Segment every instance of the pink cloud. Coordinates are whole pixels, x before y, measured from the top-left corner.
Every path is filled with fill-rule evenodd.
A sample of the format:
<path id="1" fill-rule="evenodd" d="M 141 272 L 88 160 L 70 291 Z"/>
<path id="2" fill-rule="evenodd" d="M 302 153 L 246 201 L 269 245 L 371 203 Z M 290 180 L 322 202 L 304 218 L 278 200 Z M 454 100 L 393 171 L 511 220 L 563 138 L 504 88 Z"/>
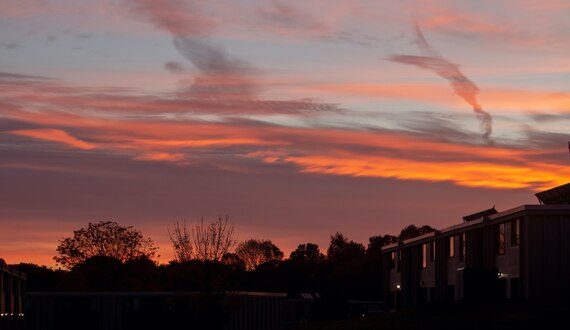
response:
<path id="1" fill-rule="evenodd" d="M 447 14 L 434 16 L 425 18 L 420 25 L 428 29 L 438 29 L 442 30 L 459 29 L 469 33 L 485 35 L 510 34 L 512 33 L 509 27 L 504 24 L 496 23 L 478 15 L 470 13 L 449 13 Z"/>
<path id="2" fill-rule="evenodd" d="M 26 17 L 36 15 L 45 14 L 45 12 L 48 7 L 45 1 L 39 0 L 23 0 L 19 1 L 0 1 L 0 17 L 14 18 L 21 17 Z"/>
<path id="3" fill-rule="evenodd" d="M 562 0 L 552 0 L 540 2 L 529 0 L 513 2 L 481 2 L 480 6 L 471 6 L 467 8 L 458 3 L 451 2 L 435 1 L 420 1 L 414 10 L 417 14 L 419 24 L 428 29 L 444 34 L 475 39 L 483 46 L 490 45 L 502 47 L 509 46 L 518 46 L 527 47 L 564 42 L 560 34 L 551 22 L 563 22 L 565 18 L 565 11 L 568 7 L 568 3 Z"/>
<path id="4" fill-rule="evenodd" d="M 36 129 L 18 130 L 8 131 L 8 133 L 15 135 L 23 136 L 41 140 L 57 142 L 76 148 L 84 150 L 88 150 L 96 148 L 96 145 L 78 139 L 74 137 L 62 130 L 56 129 L 49 129 Z"/>
<path id="5" fill-rule="evenodd" d="M 191 1 L 169 0 L 164 1 L 142 0 L 128 0 L 129 4 L 140 14 L 151 20 L 154 25 L 169 32 L 174 35 L 189 37 L 189 36 L 206 35 L 210 33 L 213 28 L 217 25 L 216 20 L 200 11 L 198 4 L 201 1 L 189 0 Z"/>
<path id="6" fill-rule="evenodd" d="M 268 30 L 280 35 L 288 37 L 297 37 L 302 36 L 306 38 L 310 36 L 323 36 L 333 32 L 333 27 L 309 13 L 289 3 L 279 2 L 269 2 L 264 4 L 257 10 L 258 22 L 257 22 L 259 28 L 261 26 L 263 31 L 267 32 Z"/>

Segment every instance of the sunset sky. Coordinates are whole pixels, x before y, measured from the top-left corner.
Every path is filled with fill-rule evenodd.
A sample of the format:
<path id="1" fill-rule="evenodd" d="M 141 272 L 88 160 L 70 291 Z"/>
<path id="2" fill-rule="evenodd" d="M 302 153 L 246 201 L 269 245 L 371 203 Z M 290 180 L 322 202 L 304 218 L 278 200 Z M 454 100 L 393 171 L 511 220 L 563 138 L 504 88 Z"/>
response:
<path id="1" fill-rule="evenodd" d="M 0 257 L 9 263 L 30 262 L 52 266 L 58 240 L 90 222 L 113 220 L 140 229 L 160 246 L 161 263 L 173 259 L 167 231 L 175 221 L 214 221 L 218 215 L 230 215 L 240 239 L 271 239 L 287 254 L 299 244 L 313 241 L 326 251 L 330 235 L 338 231 L 365 245 L 371 235 L 394 234 L 410 223 L 440 228 L 461 222 L 462 216 L 494 206 L 500 211 L 523 204 L 536 204 L 535 192 L 570 182 L 570 159 L 567 145 L 570 135 L 570 0 L 456 1 L 387 1 L 154 0 L 0 0 Z"/>

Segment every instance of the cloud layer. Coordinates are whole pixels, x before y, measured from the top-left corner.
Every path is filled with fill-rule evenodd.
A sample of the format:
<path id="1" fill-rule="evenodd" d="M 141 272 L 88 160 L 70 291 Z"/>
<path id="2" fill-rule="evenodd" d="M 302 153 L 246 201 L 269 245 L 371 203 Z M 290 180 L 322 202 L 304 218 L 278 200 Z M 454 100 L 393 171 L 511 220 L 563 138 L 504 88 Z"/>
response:
<path id="1" fill-rule="evenodd" d="M 255 119 L 255 114 L 280 114 L 289 106 L 296 110 L 324 106 L 307 103 L 284 102 L 258 101 L 245 104 L 241 116 L 236 113 L 219 116 L 225 112 L 210 108 L 211 104 L 202 112 L 195 110 L 195 104 L 180 98 L 173 99 L 115 92 L 68 87 L 55 82 L 27 78 L 5 80 L 5 90 L 14 85 L 19 86 L 18 90 L 3 94 L 1 106 L 3 117 L 19 124 L 17 128 L 3 127 L 3 133 L 20 137 L 20 143 L 37 140 L 49 143 L 43 148 L 55 148 L 59 145 L 81 150 L 110 153 L 138 161 L 162 161 L 180 165 L 203 164 L 217 164 L 221 167 L 231 167 L 230 163 L 246 159 L 271 164 L 292 164 L 301 172 L 341 175 L 451 182 L 467 187 L 527 188 L 538 190 L 564 183 L 569 174 L 565 164 L 542 163 L 539 156 L 557 149 L 555 145 L 541 145 L 539 150 L 521 147 L 516 144 L 485 147 L 459 141 L 426 138 L 426 134 L 435 127 L 415 126 L 413 131 L 401 129 L 368 130 L 365 126 L 343 129 L 319 125 L 317 118 L 327 118 L 330 112 L 286 112 L 296 120 L 314 122 L 307 127 L 285 126 Z M 205 114 L 218 115 L 210 120 L 201 119 Z M 429 125 L 437 125 L 435 120 Z"/>

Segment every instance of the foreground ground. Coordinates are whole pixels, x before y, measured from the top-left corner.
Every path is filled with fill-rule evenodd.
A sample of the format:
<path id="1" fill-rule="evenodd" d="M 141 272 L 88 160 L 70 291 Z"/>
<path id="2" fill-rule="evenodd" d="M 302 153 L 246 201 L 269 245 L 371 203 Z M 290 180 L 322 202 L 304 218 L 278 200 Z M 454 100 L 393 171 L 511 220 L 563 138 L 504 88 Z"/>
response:
<path id="1" fill-rule="evenodd" d="M 451 307 L 435 306 L 408 311 L 393 312 L 370 316 L 335 321 L 321 322 L 290 327 L 293 330 L 308 330 L 325 329 L 329 330 L 342 329 L 387 329 L 391 330 L 410 329 L 499 329 L 570 329 L 570 303 L 525 303 L 496 304 L 479 307 L 468 306 L 464 305 Z"/>

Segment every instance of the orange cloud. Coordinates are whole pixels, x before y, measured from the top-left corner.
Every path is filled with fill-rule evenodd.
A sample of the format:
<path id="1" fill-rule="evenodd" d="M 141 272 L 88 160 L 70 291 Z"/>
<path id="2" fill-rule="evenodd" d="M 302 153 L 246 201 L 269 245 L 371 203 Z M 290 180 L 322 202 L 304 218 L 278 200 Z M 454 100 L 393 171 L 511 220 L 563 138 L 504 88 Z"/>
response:
<path id="1" fill-rule="evenodd" d="M 76 148 L 86 150 L 92 149 L 97 147 L 95 145 L 78 139 L 70 135 L 64 131 L 56 129 L 28 129 L 26 130 L 17 130 L 9 131 L 8 133 L 21 136 L 29 137 L 42 140 L 57 142 Z"/>
<path id="2" fill-rule="evenodd" d="M 156 152 L 152 152 L 148 153 L 144 153 L 141 155 L 135 157 L 135 159 L 139 160 L 158 161 L 179 162 L 185 160 L 186 156 L 184 154 L 180 153 L 176 153 Z"/>
<path id="3" fill-rule="evenodd" d="M 182 164 L 190 164 L 183 149 L 192 147 L 195 153 L 204 148 L 224 148 L 224 153 L 234 157 L 247 156 L 261 160 L 266 163 L 296 165 L 304 172 L 338 175 L 374 177 L 429 181 L 449 181 L 459 185 L 471 187 L 542 189 L 563 183 L 570 174 L 566 167 L 527 161 L 553 151 L 550 149 L 533 150 L 471 145 L 458 143 L 432 141 L 396 132 L 376 132 L 330 129 L 311 129 L 274 126 L 270 125 L 244 126 L 234 123 L 216 123 L 128 120 L 92 119 L 67 115 L 24 113 L 22 119 L 38 124 L 65 123 L 71 127 L 88 129 L 99 142 L 97 147 L 116 153 L 128 150 L 127 155 L 136 160 L 161 161 Z M 251 147 L 244 151 L 230 147 L 244 145 Z M 36 133 L 55 130 L 31 130 Z M 20 135 L 31 135 L 20 131 Z"/>
<path id="4" fill-rule="evenodd" d="M 537 91 L 516 89 L 496 88 L 482 88 L 480 95 L 481 102 L 485 104 L 489 108 L 503 109 L 516 111 L 535 110 L 546 110 L 566 113 L 570 113 L 570 93 L 555 91 Z"/>
<path id="5" fill-rule="evenodd" d="M 433 162 L 409 159 L 400 159 L 393 157 L 377 157 L 359 154 L 343 153 L 339 153 L 332 155 L 321 155 L 287 156 L 279 157 L 271 155 L 265 157 L 264 161 L 268 163 L 291 163 L 300 167 L 302 172 L 363 177 L 394 178 L 403 180 L 440 181 L 447 181 L 463 186 L 472 187 L 506 189 L 529 188 L 536 190 L 542 190 L 566 183 L 570 174 L 570 170 L 565 166 L 540 164 L 536 163 L 506 165 L 483 161 L 465 162 L 452 161 L 448 162 Z"/>
<path id="6" fill-rule="evenodd" d="M 138 140 L 132 141 L 136 144 L 160 147 L 172 147 L 176 148 L 181 147 L 189 148 L 194 147 L 196 148 L 212 146 L 221 146 L 244 145 L 281 145 L 286 144 L 285 142 L 271 141 L 265 141 L 253 138 L 225 137 L 216 139 L 205 138 L 192 140 L 164 140 L 160 139 L 154 140 L 147 139 L 143 140 Z"/>

